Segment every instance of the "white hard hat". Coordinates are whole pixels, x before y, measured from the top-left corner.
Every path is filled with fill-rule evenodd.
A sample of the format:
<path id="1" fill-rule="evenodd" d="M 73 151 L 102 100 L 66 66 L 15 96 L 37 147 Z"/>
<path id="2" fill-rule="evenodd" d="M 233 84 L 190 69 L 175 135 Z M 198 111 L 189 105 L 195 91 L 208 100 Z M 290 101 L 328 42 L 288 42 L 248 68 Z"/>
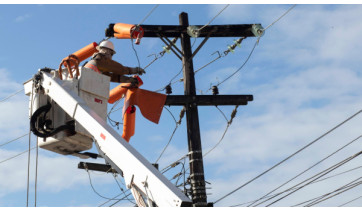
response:
<path id="1" fill-rule="evenodd" d="M 101 49 L 99 48 L 107 48 L 112 50 L 115 55 L 116 51 L 114 50 L 114 46 L 112 42 L 107 40 L 102 41 L 99 45 L 99 46 L 96 47 L 98 51 L 99 50 Z"/>

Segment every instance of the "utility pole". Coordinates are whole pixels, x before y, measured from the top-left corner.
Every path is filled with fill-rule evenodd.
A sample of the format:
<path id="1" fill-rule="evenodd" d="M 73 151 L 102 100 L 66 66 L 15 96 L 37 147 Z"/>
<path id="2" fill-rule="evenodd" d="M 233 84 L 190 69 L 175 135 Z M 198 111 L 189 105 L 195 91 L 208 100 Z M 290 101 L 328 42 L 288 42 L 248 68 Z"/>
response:
<path id="1" fill-rule="evenodd" d="M 166 101 L 165 105 L 172 106 L 185 106 L 186 110 L 188 144 L 190 172 L 191 190 L 192 201 L 194 206 L 213 206 L 207 202 L 204 171 L 202 149 L 199 123 L 198 106 L 227 105 L 247 105 L 248 101 L 253 101 L 253 95 L 196 95 L 196 90 L 193 63 L 193 58 L 210 37 L 252 37 L 261 36 L 262 32 L 262 28 L 260 24 L 217 25 L 199 26 L 189 26 L 188 14 L 183 12 L 179 16 L 179 25 L 140 25 L 144 31 L 144 37 L 159 37 L 182 62 L 183 66 L 184 90 L 184 95 L 168 95 Z M 191 36 L 198 37 L 204 37 L 204 39 L 193 53 L 192 51 L 190 39 Z M 114 30 L 113 29 L 114 24 L 110 24 L 106 31 L 106 37 L 113 37 Z M 180 38 L 181 42 L 181 50 L 175 45 L 173 41 L 170 41 L 169 37 Z"/>

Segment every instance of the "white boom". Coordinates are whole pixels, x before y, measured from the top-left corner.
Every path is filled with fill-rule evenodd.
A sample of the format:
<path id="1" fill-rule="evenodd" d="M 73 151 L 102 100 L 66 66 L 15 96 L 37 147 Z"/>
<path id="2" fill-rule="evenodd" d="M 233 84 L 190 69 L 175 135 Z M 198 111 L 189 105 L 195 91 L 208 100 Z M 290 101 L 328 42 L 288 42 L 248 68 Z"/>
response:
<path id="1" fill-rule="evenodd" d="M 53 70 L 52 73 L 40 72 L 42 76 L 40 84 L 44 90 L 44 94 L 48 96 L 68 114 L 72 118 L 91 134 L 101 155 L 114 169 L 123 174 L 127 187 L 131 189 L 134 196 L 140 207 L 139 201 L 144 202 L 149 206 L 155 204 L 158 206 L 173 206 L 177 207 L 184 206 L 191 206 L 191 200 L 178 188 L 174 185 L 154 167 L 139 153 L 129 144 L 94 111 L 86 103 L 78 94 L 65 86 L 64 85 L 66 82 L 59 79 L 56 74 Z M 144 197 L 140 201 L 140 193 Z"/>

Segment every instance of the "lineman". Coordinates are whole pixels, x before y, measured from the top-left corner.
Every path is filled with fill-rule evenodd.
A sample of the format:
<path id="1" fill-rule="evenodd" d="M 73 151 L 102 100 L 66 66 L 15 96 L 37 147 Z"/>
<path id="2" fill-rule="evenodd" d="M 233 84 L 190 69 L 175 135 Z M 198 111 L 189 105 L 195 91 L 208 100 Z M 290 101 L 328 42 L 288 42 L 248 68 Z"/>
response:
<path id="1" fill-rule="evenodd" d="M 126 83 L 131 83 L 135 85 L 139 84 L 137 78 L 123 76 L 128 75 L 136 74 L 141 75 L 146 73 L 142 68 L 137 67 L 133 68 L 124 66 L 116 61 L 112 60 L 112 56 L 116 53 L 114 50 L 114 46 L 112 42 L 106 40 L 101 42 L 99 46 L 96 47 L 98 51 L 97 53 L 93 54 L 92 59 L 86 63 L 84 67 L 92 69 L 97 72 L 111 77 L 111 82 Z"/>

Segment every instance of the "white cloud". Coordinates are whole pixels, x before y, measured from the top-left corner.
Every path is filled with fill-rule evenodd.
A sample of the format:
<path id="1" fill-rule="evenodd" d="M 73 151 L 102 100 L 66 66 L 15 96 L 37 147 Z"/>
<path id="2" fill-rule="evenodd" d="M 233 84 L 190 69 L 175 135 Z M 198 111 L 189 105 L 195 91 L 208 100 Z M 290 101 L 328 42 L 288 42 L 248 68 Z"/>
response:
<path id="1" fill-rule="evenodd" d="M 23 15 L 16 17 L 14 21 L 17 22 L 22 22 L 32 17 L 31 16 L 30 14 L 26 14 L 24 15 Z"/>
<path id="2" fill-rule="evenodd" d="M 248 68 L 237 74 L 234 79 L 218 88 L 225 93 L 240 91 L 252 91 L 255 100 L 245 107 L 239 107 L 239 112 L 223 141 L 216 149 L 205 158 L 205 166 L 213 186 L 211 199 L 216 199 L 229 192 L 266 170 L 324 133 L 361 109 L 362 101 L 361 89 L 362 79 L 359 69 L 359 57 L 361 50 L 358 37 L 362 34 L 361 27 L 356 27 L 362 15 L 360 6 L 339 6 L 333 9 L 322 5 L 298 5 L 295 9 L 268 30 L 261 40 L 248 64 Z M 224 200 L 219 206 L 226 206 L 257 198 L 279 185 L 361 134 L 359 129 L 362 119 L 361 114 L 355 118 L 279 168 Z M 233 5 L 219 17 L 224 23 L 236 20 L 245 23 L 263 23 L 264 28 L 287 10 L 287 6 Z M 324 184 L 317 184 L 304 192 L 297 193 L 291 197 L 290 201 L 282 201 L 275 206 L 286 206 L 326 193 L 335 187 L 356 178 L 359 174 L 351 174 L 341 180 Z M 312 173 L 327 167 L 357 152 L 361 141 L 358 141 L 353 145 L 316 168 Z M 224 130 L 224 125 L 219 129 L 211 129 L 205 133 L 204 152 L 213 146 L 220 138 Z M 352 191 L 340 198 L 336 198 L 321 205 L 334 206 L 357 195 L 359 190 Z M 210 77 L 225 76 L 233 68 L 223 68 L 213 73 Z M 357 158 L 353 164 L 357 167 L 361 160 Z M 215 13 L 215 6 L 211 6 L 210 13 Z M 260 17 L 260 21 L 255 21 L 250 17 Z M 352 164 L 345 167 L 353 168 Z"/>

